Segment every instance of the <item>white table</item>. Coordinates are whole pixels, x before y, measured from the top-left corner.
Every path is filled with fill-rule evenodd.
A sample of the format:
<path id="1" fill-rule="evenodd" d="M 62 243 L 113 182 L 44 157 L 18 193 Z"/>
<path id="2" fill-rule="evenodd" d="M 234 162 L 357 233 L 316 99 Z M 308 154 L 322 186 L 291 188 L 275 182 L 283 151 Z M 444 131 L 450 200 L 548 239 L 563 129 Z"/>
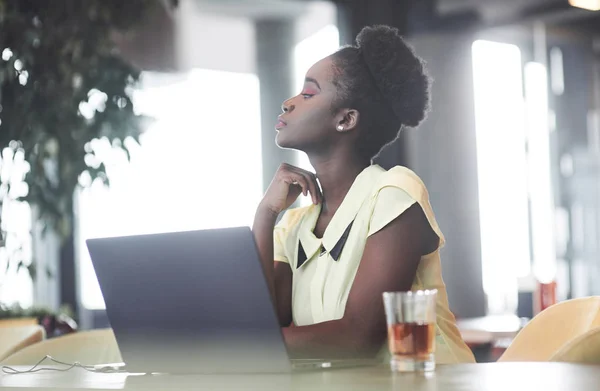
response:
<path id="1" fill-rule="evenodd" d="M 505 339 L 512 340 L 524 325 L 524 320 L 514 315 L 501 315 L 497 316 L 489 316 L 476 318 L 457 320 L 457 326 L 465 342 L 469 344 L 476 344 L 493 343 Z"/>
<path id="2" fill-rule="evenodd" d="M 505 390 L 510 391 L 529 390 L 560 391 L 567 390 L 588 391 L 600 389 L 600 367 L 560 363 L 492 363 L 446 366 L 439 366 L 435 373 L 428 377 L 415 374 L 395 374 L 390 372 L 387 366 L 328 370 L 287 375 L 132 375 L 124 373 L 103 374 L 87 372 L 81 369 L 74 369 L 68 372 L 47 372 L 31 374 L 8 375 L 4 374 L 0 375 L 0 386 L 16 389 L 115 389 L 138 390 L 193 390 L 197 389 L 216 390 L 315 390 L 348 390 L 459 391 L 480 391 Z"/>

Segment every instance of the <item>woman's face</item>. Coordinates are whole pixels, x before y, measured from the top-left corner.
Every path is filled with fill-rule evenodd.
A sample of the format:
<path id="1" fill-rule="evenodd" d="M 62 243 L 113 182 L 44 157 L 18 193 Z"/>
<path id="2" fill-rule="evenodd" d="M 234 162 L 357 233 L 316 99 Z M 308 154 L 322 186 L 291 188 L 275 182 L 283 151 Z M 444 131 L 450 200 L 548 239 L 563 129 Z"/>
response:
<path id="1" fill-rule="evenodd" d="M 276 142 L 279 147 L 299 150 L 309 153 L 324 151 L 335 141 L 339 134 L 336 130 L 336 117 L 332 110 L 332 104 L 336 95 L 336 89 L 333 83 L 333 64 L 330 57 L 326 57 L 315 64 L 308 70 L 302 90 L 299 94 L 287 100 L 282 104 L 284 112 L 279 118 L 276 128 L 278 132 Z"/>

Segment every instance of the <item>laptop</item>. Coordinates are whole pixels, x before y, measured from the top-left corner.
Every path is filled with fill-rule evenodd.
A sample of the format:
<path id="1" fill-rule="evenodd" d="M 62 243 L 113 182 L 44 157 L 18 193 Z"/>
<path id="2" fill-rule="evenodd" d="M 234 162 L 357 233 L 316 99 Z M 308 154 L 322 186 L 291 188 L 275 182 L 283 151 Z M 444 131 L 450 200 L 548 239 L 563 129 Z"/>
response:
<path id="1" fill-rule="evenodd" d="M 92 239 L 86 242 L 104 299 L 109 320 L 114 333 L 127 371 L 149 373 L 285 373 L 301 370 L 377 364 L 377 360 L 293 360 L 289 357 L 265 278 L 252 233 L 248 227 L 231 228 Z"/>

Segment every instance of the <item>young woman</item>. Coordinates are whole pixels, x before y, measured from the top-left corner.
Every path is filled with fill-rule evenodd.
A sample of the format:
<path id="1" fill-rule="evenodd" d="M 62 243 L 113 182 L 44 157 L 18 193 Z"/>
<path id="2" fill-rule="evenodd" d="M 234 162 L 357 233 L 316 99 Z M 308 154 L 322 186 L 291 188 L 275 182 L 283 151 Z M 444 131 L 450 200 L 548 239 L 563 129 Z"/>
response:
<path id="1" fill-rule="evenodd" d="M 398 166 L 388 171 L 371 163 L 383 147 L 395 140 L 403 127 L 417 127 L 428 111 L 430 82 L 422 61 L 399 35 L 397 30 L 386 26 L 365 27 L 357 37 L 356 45 L 345 47 L 318 62 L 308 71 L 301 93 L 283 102 L 283 111 L 276 126 L 278 147 L 301 150 L 307 154 L 317 175 L 285 163 L 280 167 L 257 210 L 253 231 L 288 348 L 295 357 L 352 357 L 375 355 L 385 347 L 387 331 L 381 292 L 421 289 L 437 289 L 436 359 L 438 363 L 473 362 L 473 355 L 461 338 L 449 308 L 441 271 L 439 250 L 445 242 L 429 203 L 427 190 L 416 174 L 404 167 Z M 278 215 L 291 206 L 300 194 L 311 196 L 312 206 L 287 210 L 279 223 L 275 225 Z"/>

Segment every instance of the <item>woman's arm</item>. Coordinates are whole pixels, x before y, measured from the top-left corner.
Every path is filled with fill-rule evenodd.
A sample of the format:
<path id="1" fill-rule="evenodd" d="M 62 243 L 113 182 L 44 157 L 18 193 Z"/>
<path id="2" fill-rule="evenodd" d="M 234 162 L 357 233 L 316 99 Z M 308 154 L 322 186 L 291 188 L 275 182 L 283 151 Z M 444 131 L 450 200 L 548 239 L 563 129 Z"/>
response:
<path id="1" fill-rule="evenodd" d="M 277 215 L 268 208 L 259 206 L 255 216 L 253 227 L 253 233 L 265 276 L 278 317 L 281 326 L 288 326 L 291 322 L 292 317 L 291 313 L 292 272 L 289 264 L 281 262 L 274 262 L 274 254 L 273 235 L 275 223 Z"/>
<path id="2" fill-rule="evenodd" d="M 291 303 L 292 281 L 292 272 L 289 264 L 281 262 L 274 262 L 274 228 L 278 214 L 290 207 L 300 194 L 310 195 L 314 204 L 321 202 L 322 198 L 315 175 L 307 171 L 284 163 L 279 167 L 256 212 L 252 230 L 265 276 L 278 317 L 281 327 L 290 325 L 292 318 Z"/>
<path id="3" fill-rule="evenodd" d="M 385 227 L 367 239 L 365 250 L 348 298 L 343 319 L 306 326 L 283 329 L 284 338 L 292 355 L 299 358 L 339 358 L 365 356 L 374 356 L 385 342 L 387 331 L 382 295 L 386 291 L 405 291 L 411 288 L 421 256 L 437 249 L 439 239 L 430 226 L 420 206 L 416 203 Z"/>

